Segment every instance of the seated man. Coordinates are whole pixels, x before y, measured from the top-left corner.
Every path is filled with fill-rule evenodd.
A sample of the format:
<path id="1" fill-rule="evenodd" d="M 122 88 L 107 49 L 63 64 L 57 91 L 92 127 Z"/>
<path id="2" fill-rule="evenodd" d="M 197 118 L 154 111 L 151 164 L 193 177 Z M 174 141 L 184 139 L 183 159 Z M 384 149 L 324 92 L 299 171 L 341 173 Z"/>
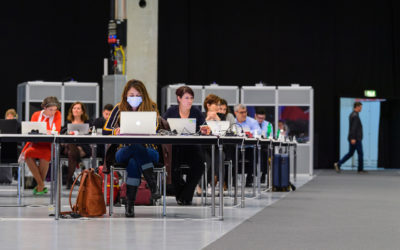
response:
<path id="1" fill-rule="evenodd" d="M 235 121 L 238 126 L 245 132 L 249 131 L 250 132 L 254 135 L 255 134 L 260 134 L 261 130 L 256 120 L 248 116 L 247 115 L 247 109 L 245 105 L 241 104 L 237 104 L 234 108 L 234 112 L 236 117 Z"/>
<path id="2" fill-rule="evenodd" d="M 273 129 L 273 127 L 271 123 L 265 120 L 266 116 L 265 110 L 263 108 L 259 107 L 255 109 L 255 118 L 259 125 L 261 130 L 262 135 L 266 138 L 273 138 L 274 134 Z M 262 173 L 260 182 L 265 184 L 265 178 L 267 171 L 268 167 L 267 162 L 269 159 L 268 152 L 268 148 L 264 145 L 261 150 L 261 165 L 260 163 L 261 171 Z"/>
<path id="3" fill-rule="evenodd" d="M 106 104 L 103 109 L 102 114 L 102 116 L 98 118 L 93 121 L 93 125 L 97 128 L 103 128 L 107 120 L 110 115 L 113 108 L 113 105 L 111 104 Z"/>
<path id="4" fill-rule="evenodd" d="M 260 128 L 263 136 L 265 137 L 263 138 L 269 138 L 271 135 L 273 138 L 274 133 L 273 132 L 273 128 L 272 124 L 268 121 L 264 120 L 266 119 L 266 114 L 264 109 L 259 107 L 255 109 L 255 120 L 257 121 Z"/>
<path id="5" fill-rule="evenodd" d="M 237 104 L 234 108 L 234 112 L 236 117 L 236 124 L 241 128 L 243 132 L 247 132 L 247 131 L 253 134 L 253 135 L 261 133 L 261 129 L 256 120 L 248 116 L 247 115 L 247 109 L 245 105 L 241 104 Z M 247 159 L 249 163 L 246 167 L 247 176 L 246 181 L 246 186 L 249 187 L 252 185 L 253 181 L 253 149 L 252 147 L 250 148 L 246 148 L 245 158 Z"/>

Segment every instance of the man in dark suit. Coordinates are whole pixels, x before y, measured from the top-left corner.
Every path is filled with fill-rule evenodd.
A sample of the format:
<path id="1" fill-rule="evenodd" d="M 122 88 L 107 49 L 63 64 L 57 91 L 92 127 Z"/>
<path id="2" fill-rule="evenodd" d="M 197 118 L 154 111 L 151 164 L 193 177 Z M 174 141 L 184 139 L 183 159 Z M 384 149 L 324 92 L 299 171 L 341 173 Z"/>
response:
<path id="1" fill-rule="evenodd" d="M 354 102 L 354 111 L 350 114 L 349 119 L 350 124 L 349 131 L 348 139 L 350 144 L 349 148 L 349 152 L 341 159 L 336 163 L 334 163 L 334 167 L 336 172 L 340 173 L 340 166 L 345 162 L 352 157 L 355 151 L 357 150 L 358 156 L 358 173 L 366 173 L 368 172 L 363 170 L 363 151 L 362 146 L 363 130 L 361 121 L 359 117 L 359 113 L 361 112 L 362 108 L 362 102 Z"/>

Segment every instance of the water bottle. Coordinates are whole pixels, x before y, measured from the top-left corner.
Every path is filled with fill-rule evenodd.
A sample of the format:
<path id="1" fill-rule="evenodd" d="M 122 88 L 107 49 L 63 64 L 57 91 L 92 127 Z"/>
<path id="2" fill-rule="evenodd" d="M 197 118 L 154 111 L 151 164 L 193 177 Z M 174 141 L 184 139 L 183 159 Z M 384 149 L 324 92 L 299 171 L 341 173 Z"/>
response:
<path id="1" fill-rule="evenodd" d="M 94 136 L 98 135 L 97 134 L 96 128 L 97 127 L 93 126 L 91 135 Z"/>
<path id="2" fill-rule="evenodd" d="M 56 129 L 55 124 L 53 124 L 52 127 L 51 134 L 53 135 L 57 135 L 58 133 Z"/>
<path id="3" fill-rule="evenodd" d="M 284 133 L 283 129 L 280 129 L 279 131 L 279 135 L 278 140 L 280 141 L 284 141 L 284 138 L 283 131 Z"/>

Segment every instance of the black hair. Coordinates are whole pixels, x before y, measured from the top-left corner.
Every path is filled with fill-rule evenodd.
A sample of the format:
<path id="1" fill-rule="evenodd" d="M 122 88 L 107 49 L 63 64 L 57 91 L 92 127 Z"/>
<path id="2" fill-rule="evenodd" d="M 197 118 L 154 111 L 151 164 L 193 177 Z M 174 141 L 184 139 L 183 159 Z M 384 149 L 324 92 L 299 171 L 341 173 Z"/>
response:
<path id="1" fill-rule="evenodd" d="M 361 106 L 362 106 L 362 103 L 360 102 L 355 102 L 354 104 L 354 108 Z"/>
<path id="2" fill-rule="evenodd" d="M 103 109 L 103 112 L 105 110 L 112 111 L 114 106 L 111 104 L 106 104 Z"/>
<path id="3" fill-rule="evenodd" d="M 255 114 L 260 115 L 266 115 L 265 109 L 260 107 L 256 107 L 255 112 Z"/>

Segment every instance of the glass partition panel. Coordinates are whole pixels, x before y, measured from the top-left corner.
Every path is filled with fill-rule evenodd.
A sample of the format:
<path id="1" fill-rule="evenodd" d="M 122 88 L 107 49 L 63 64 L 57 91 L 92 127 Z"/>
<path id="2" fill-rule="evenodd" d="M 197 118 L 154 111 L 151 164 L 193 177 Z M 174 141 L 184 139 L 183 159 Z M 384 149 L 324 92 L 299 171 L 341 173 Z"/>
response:
<path id="1" fill-rule="evenodd" d="M 309 106 L 279 106 L 278 115 L 278 121 L 279 133 L 283 133 L 284 136 L 291 138 L 295 136 L 297 141 L 300 143 L 305 143 L 309 141 L 309 124 L 310 120 L 309 111 Z M 276 135 L 277 137 L 278 130 L 276 130 Z"/>

